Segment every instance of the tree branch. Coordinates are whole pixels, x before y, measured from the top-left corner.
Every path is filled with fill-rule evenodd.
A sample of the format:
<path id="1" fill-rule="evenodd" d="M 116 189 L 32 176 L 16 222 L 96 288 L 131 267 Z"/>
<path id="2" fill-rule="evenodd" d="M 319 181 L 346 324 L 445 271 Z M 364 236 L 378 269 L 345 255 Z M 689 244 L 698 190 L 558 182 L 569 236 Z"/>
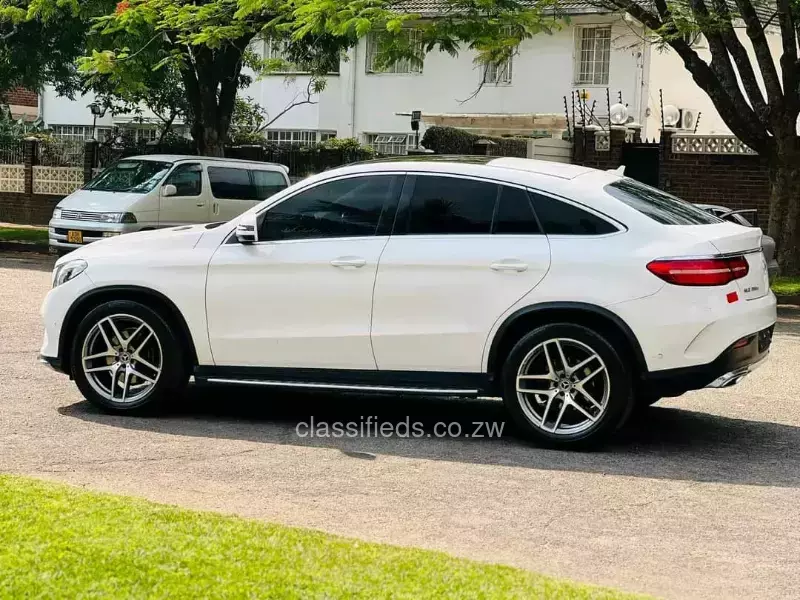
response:
<path id="1" fill-rule="evenodd" d="M 783 96 L 775 64 L 762 26 L 755 10 L 750 0 L 735 0 L 746 27 L 746 32 L 753 45 L 754 51 L 763 79 L 769 100 L 770 109 L 779 108 L 783 103 Z"/>
<path id="2" fill-rule="evenodd" d="M 296 95 L 294 100 L 278 113 L 279 114 L 267 122 L 261 127 L 259 128 L 258 132 L 262 132 L 281 117 L 292 109 L 297 106 L 308 104 L 313 105 L 319 102 L 311 100 L 313 94 L 312 90 L 313 78 L 310 78 L 305 93 L 305 100 L 297 101 L 298 94 Z"/>
<path id="3" fill-rule="evenodd" d="M 798 86 L 798 58 L 796 30 L 791 8 L 788 0 L 777 0 L 778 17 L 781 34 L 783 53 L 780 59 L 783 89 L 787 109 L 793 114 L 795 121 L 800 110 L 800 100 Z"/>
<path id="4" fill-rule="evenodd" d="M 757 79 L 751 62 L 746 50 L 736 34 L 732 24 L 733 19 L 728 6 L 728 0 L 713 0 L 715 11 L 722 17 L 720 35 L 728 51 L 733 58 L 744 88 L 758 119 L 765 127 L 769 127 L 768 114 L 768 107 Z"/>

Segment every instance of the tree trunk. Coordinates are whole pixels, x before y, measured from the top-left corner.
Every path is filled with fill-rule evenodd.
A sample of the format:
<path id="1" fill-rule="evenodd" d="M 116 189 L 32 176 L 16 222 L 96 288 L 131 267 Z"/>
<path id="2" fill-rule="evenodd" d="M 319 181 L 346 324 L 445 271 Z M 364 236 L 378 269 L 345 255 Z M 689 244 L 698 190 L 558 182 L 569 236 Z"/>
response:
<path id="1" fill-rule="evenodd" d="M 797 148 L 797 141 L 795 137 L 790 144 L 779 144 L 779 148 L 770 161 L 770 178 L 771 190 L 768 234 L 776 240 L 777 254 L 781 275 L 800 275 L 800 153 Z"/>

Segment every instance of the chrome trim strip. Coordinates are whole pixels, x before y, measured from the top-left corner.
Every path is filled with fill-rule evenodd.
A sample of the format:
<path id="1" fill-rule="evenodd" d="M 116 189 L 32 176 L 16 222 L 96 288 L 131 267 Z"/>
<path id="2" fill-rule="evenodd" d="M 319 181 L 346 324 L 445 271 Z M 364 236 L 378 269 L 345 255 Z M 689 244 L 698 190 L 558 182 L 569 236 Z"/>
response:
<path id="1" fill-rule="evenodd" d="M 762 252 L 762 247 L 745 250 L 725 253 L 702 255 L 672 256 L 666 257 L 660 257 L 652 260 L 691 260 L 714 259 L 722 259 Z"/>
<path id="2" fill-rule="evenodd" d="M 203 381 L 214 383 L 276 387 L 288 387 L 314 389 L 347 390 L 382 392 L 396 392 L 442 394 L 478 394 L 478 389 L 460 389 L 426 388 L 382 386 L 335 384 L 304 382 L 293 382 L 262 380 L 219 378 L 208 378 Z"/>

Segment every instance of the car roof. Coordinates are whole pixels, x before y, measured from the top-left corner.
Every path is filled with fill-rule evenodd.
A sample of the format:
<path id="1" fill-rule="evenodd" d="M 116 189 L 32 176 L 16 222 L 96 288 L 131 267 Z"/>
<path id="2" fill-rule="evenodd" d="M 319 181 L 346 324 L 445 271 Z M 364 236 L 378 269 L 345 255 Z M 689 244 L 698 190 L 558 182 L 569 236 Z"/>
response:
<path id="1" fill-rule="evenodd" d="M 413 155 L 384 158 L 356 164 L 363 165 L 390 165 L 402 168 L 419 169 L 421 164 L 454 165 L 482 165 L 495 168 L 526 172 L 539 175 L 550 176 L 568 180 L 572 179 L 593 171 L 595 169 L 588 167 L 564 163 L 512 157 L 472 156 L 430 155 Z"/>
<path id="2" fill-rule="evenodd" d="M 123 160 L 133 160 L 156 161 L 173 163 L 183 161 L 194 161 L 201 160 L 207 162 L 234 163 L 239 163 L 245 165 L 268 167 L 277 167 L 285 170 L 286 166 L 279 163 L 228 158 L 190 155 L 153 154 L 151 155 L 141 155 L 125 157 Z"/>

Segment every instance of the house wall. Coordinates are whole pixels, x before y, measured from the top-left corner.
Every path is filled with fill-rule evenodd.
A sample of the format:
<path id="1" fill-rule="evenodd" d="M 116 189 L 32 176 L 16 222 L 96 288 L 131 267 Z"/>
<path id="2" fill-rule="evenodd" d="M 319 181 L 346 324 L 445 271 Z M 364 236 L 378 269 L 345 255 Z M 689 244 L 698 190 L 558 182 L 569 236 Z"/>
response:
<path id="1" fill-rule="evenodd" d="M 571 23 L 550 35 L 541 34 L 523 42 L 513 61 L 511 85 L 484 85 L 477 95 L 482 69 L 474 63 L 475 53 L 465 49 L 456 57 L 436 51 L 426 55 L 422 74 L 366 73 L 366 40 L 362 40 L 340 64 L 340 74 L 327 76 L 325 91 L 312 97 L 312 102 L 294 107 L 270 125 L 270 129 L 336 131 L 339 137 L 361 137 L 367 133 L 410 133 L 410 118 L 394 114 L 418 109 L 425 113 L 513 113 L 564 114 L 564 96 L 570 97 L 574 84 L 576 55 L 575 26 L 612 24 L 612 36 L 608 86 L 582 86 L 589 94 L 588 105 L 597 100 L 597 114 L 606 114 L 605 89 L 609 86 L 613 104 L 620 92 L 636 120 L 644 109 L 642 98 L 648 84 L 646 58 L 647 50 L 637 26 L 617 15 L 585 15 L 572 17 Z M 303 75 L 290 76 L 275 74 L 255 79 L 248 87 L 240 91 L 240 97 L 251 97 L 263 107 L 272 119 L 293 102 L 304 99 L 309 79 Z M 48 125 L 57 124 L 91 125 L 93 120 L 88 107 L 94 98 L 91 93 L 73 100 L 58 97 L 52 88 L 45 88 L 43 96 L 43 118 Z M 108 114 L 97 122 L 97 126 L 109 126 L 120 120 Z M 264 52 L 260 42 L 253 49 L 257 52 Z"/>
<path id="2" fill-rule="evenodd" d="M 646 118 L 644 136 L 658 138 L 661 128 L 661 113 L 659 97 L 659 89 L 663 90 L 663 102 L 665 106 L 670 104 L 680 108 L 693 108 L 702 112 L 697 129 L 697 134 L 732 134 L 718 113 L 706 93 L 695 83 L 678 55 L 670 48 L 662 48 L 652 47 L 647 107 L 649 114 Z M 767 29 L 767 38 L 774 61 L 780 74 L 781 37 L 776 29 Z M 747 52 L 763 92 L 763 81 L 755 59 L 752 45 L 744 29 L 736 29 L 737 35 Z M 707 62 L 711 60 L 707 42 L 702 38 L 693 46 L 699 56 Z"/>
<path id="3" fill-rule="evenodd" d="M 409 118 L 393 114 L 415 110 L 432 113 L 546 113 L 564 114 L 564 96 L 571 97 L 575 72 L 575 26 L 613 23 L 609 79 L 612 98 L 620 91 L 633 108 L 637 105 L 642 83 L 641 56 L 643 49 L 640 37 L 632 32 L 631 25 L 619 17 L 598 15 L 572 18 L 571 24 L 550 35 L 541 34 L 523 42 L 513 61 L 511 85 L 485 85 L 478 94 L 470 98 L 479 86 L 482 70 L 474 62 L 475 54 L 465 49 L 455 58 L 440 52 L 427 54 L 422 74 L 368 74 L 365 69 L 366 49 L 364 40 L 359 46 L 355 63 L 356 85 L 356 132 L 410 132 Z M 596 99 L 598 104 L 597 113 L 605 113 L 605 86 L 582 86 L 590 93 L 589 104 Z"/>

